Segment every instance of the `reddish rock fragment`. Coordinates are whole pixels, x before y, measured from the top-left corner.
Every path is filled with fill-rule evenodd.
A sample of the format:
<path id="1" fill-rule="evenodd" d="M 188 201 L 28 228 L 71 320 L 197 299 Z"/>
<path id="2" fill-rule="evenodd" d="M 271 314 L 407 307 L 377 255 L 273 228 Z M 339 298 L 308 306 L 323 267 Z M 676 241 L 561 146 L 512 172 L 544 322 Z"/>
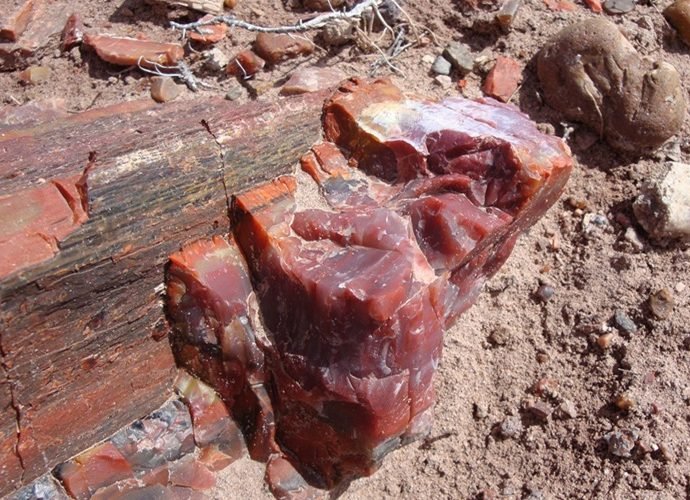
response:
<path id="1" fill-rule="evenodd" d="M 23 33 L 30 21 L 34 7 L 34 0 L 26 0 L 22 5 L 12 12 L 8 12 L 6 11 L 2 13 L 3 17 L 0 17 L 0 39 L 13 42 L 18 40 L 19 36 Z"/>
<path id="2" fill-rule="evenodd" d="M 576 6 L 568 0 L 544 0 L 544 2 L 549 9 L 553 11 L 557 11 L 570 12 L 576 10 Z"/>
<path id="3" fill-rule="evenodd" d="M 155 64 L 166 65 L 174 65 L 184 56 L 184 50 L 181 45 L 172 43 L 162 43 L 145 40 L 141 40 L 134 38 L 86 34 L 83 40 L 84 44 L 94 49 L 100 58 L 109 63 L 118 65 L 129 66 L 140 64 L 146 67 L 151 67 Z"/>
<path id="4" fill-rule="evenodd" d="M 199 456 L 199 460 L 211 471 L 216 472 L 221 470 L 227 467 L 239 458 L 241 457 L 241 454 L 231 455 L 224 453 L 217 445 L 213 444 L 202 449 Z"/>
<path id="5" fill-rule="evenodd" d="M 90 498 L 93 493 L 100 488 L 111 485 L 123 479 L 133 478 L 133 470 L 125 458 L 113 444 L 108 442 L 81 454 L 71 461 L 63 464 L 57 469 L 57 475 L 70 495 L 80 500 Z"/>
<path id="6" fill-rule="evenodd" d="M 47 51 L 51 48 L 50 41 L 53 36 L 59 34 L 64 26 L 68 13 L 67 3 L 42 1 L 34 3 L 33 11 L 28 26 L 15 43 L 0 43 L 0 70 L 9 70 L 20 69 L 37 60 Z"/>
<path id="7" fill-rule="evenodd" d="M 226 66 L 226 73 L 230 75 L 247 78 L 255 74 L 265 66 L 265 61 L 258 56 L 251 50 L 243 50 L 236 55 Z"/>
<path id="8" fill-rule="evenodd" d="M 214 44 L 226 37 L 228 30 L 228 25 L 223 23 L 219 23 L 199 27 L 198 30 L 193 30 L 189 32 L 189 38 L 194 41 L 203 44 Z M 214 18 L 212 15 L 206 15 L 199 20 L 200 22 L 204 22 Z"/>
<path id="9" fill-rule="evenodd" d="M 318 489 L 306 482 L 300 474 L 290 462 L 284 457 L 276 456 L 270 458 L 267 464 L 266 471 L 266 480 L 273 495 L 276 499 L 316 500 L 332 498 L 328 492 Z"/>
<path id="10" fill-rule="evenodd" d="M 244 367 L 244 374 L 264 374 L 260 384 L 250 383 L 252 402 L 236 395 L 229 402 L 233 414 L 241 407 L 248 427 L 258 429 L 248 441 L 252 456 L 268 460 L 267 479 L 274 494 L 289 496 L 312 495 L 309 484 L 339 491 L 353 479 L 373 473 L 387 453 L 429 431 L 434 398 L 433 377 L 440 358 L 443 329 L 472 304 L 486 279 L 495 273 L 509 255 L 517 237 L 558 199 L 573 165 L 568 148 L 560 139 L 541 134 L 529 119 L 513 107 L 488 99 L 448 98 L 439 104 L 407 98 L 387 80 L 344 82 L 323 108 L 324 140 L 302 158 L 302 167 L 319 185 L 330 210 L 295 211 L 296 178 L 284 176 L 233 197 L 233 235 L 247 266 L 267 335 L 229 335 L 242 340 L 238 345 L 259 347 L 264 357 L 255 371 Z M 237 315 L 244 314 L 253 297 L 246 289 L 239 294 L 227 280 L 212 281 L 212 273 L 195 271 L 202 279 L 182 277 L 168 285 L 176 318 L 215 318 L 239 298 Z M 243 260 L 218 241 L 188 260 L 183 268 L 224 270 L 225 275 L 235 272 L 245 283 Z M 181 321 L 187 339 L 197 339 L 193 351 L 198 355 L 218 341 L 234 317 L 228 313 L 221 321 Z M 215 302 L 226 296 L 227 304 L 219 309 Z M 214 367 L 214 376 L 230 374 Z"/>
<path id="11" fill-rule="evenodd" d="M 291 76 L 281 89 L 280 95 L 292 95 L 318 91 L 333 87 L 342 81 L 345 77 L 344 73 L 334 68 L 327 68 L 311 67 L 296 70 Z"/>
<path id="12" fill-rule="evenodd" d="M 510 58 L 502 56 L 498 56 L 494 66 L 487 76 L 482 89 L 485 94 L 505 102 L 508 102 L 517 89 L 522 79 L 522 67 L 518 62 Z"/>
<path id="13" fill-rule="evenodd" d="M 254 50 L 259 56 L 270 64 L 275 64 L 287 59 L 297 58 L 301 55 L 307 55 L 313 53 L 314 47 L 313 42 L 296 35 L 265 33 L 259 33 L 256 38 L 254 44 Z"/>
<path id="14" fill-rule="evenodd" d="M 601 13 L 603 12 L 603 8 L 602 4 L 600 0 L 585 0 L 585 2 L 590 9 L 591 10 L 596 13 Z"/>
<path id="15" fill-rule="evenodd" d="M 51 258 L 59 251 L 58 243 L 66 238 L 87 220 L 87 203 L 85 179 L 81 176 L 71 178 L 55 180 L 36 188 L 0 197 L 0 253 L 3 257 L 0 261 L 0 277 L 4 277 Z"/>
<path id="16" fill-rule="evenodd" d="M 68 18 L 63 29 L 61 39 L 61 47 L 62 51 L 68 51 L 82 42 L 84 35 L 84 29 L 80 14 L 73 13 Z"/>
<path id="17" fill-rule="evenodd" d="M 151 97 L 156 101 L 160 103 L 171 101 L 175 99 L 181 92 L 181 86 L 176 84 L 172 77 L 151 77 Z"/>
<path id="18" fill-rule="evenodd" d="M 215 486 L 216 482 L 215 477 L 203 464 L 190 456 L 179 460 L 169 465 L 170 475 L 170 484 L 174 486 L 178 486 L 190 488 L 200 491 L 209 489 Z"/>

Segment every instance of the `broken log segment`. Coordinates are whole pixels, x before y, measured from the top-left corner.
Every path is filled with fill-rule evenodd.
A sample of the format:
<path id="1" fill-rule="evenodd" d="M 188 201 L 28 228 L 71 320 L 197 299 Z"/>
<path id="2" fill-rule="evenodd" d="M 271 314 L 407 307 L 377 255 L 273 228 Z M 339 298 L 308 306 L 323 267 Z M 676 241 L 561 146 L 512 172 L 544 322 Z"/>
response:
<path id="1" fill-rule="evenodd" d="M 254 103 L 241 107 L 222 99 L 187 101 L 160 106 L 151 101 L 126 103 L 50 121 L 0 130 L 0 199 L 22 208 L 0 216 L 3 229 L 28 216 L 27 197 L 57 184 L 59 179 L 84 179 L 78 205 L 88 209 L 56 239 L 54 256 L 28 245 L 29 261 L 39 251 L 41 259 L 8 268 L 0 279 L 0 420 L 0 495 L 8 493 L 158 407 L 170 395 L 174 370 L 161 297 L 166 257 L 186 242 L 229 232 L 228 195 L 292 170 L 300 154 L 319 138 L 322 94 L 281 100 L 277 103 Z M 24 226 L 25 234 L 50 234 L 56 227 Z M 69 205 L 67 196 L 54 200 Z"/>

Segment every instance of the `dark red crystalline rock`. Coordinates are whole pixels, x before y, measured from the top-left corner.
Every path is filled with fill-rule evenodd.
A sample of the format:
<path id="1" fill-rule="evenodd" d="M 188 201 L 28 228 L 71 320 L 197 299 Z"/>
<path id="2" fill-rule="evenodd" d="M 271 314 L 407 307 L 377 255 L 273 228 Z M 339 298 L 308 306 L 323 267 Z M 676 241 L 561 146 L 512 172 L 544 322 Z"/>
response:
<path id="1" fill-rule="evenodd" d="M 324 105 L 324 140 L 303 157 L 300 164 L 319 186 L 327 208 L 296 210 L 297 182 L 294 176 L 283 177 L 233 197 L 233 238 L 182 249 L 186 259 L 173 258 L 168 284 L 170 314 L 179 332 L 178 360 L 219 387 L 233 414 L 252 435 L 250 442 L 253 457 L 268 460 L 267 479 L 275 495 L 281 498 L 312 497 L 314 487 L 341 490 L 353 479 L 373 473 L 388 452 L 428 432 L 434 400 L 433 376 L 440 361 L 443 331 L 473 303 L 484 282 L 506 261 L 519 234 L 535 222 L 558 198 L 573 166 L 569 150 L 560 139 L 542 134 L 528 118 L 513 107 L 490 99 L 449 98 L 439 103 L 408 98 L 387 80 L 346 82 Z M 227 359 L 239 364 L 228 371 Z M 241 320 L 242 328 L 229 327 Z"/>

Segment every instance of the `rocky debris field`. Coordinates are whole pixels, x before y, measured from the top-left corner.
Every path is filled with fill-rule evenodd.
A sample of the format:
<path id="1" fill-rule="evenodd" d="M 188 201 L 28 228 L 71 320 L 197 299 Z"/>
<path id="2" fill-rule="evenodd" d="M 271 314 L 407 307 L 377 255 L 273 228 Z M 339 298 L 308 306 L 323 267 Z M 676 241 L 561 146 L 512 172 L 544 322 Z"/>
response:
<path id="1" fill-rule="evenodd" d="M 134 99 L 154 99 L 159 102 L 215 94 L 240 103 L 328 87 L 345 75 L 388 76 L 404 90 L 435 98 L 449 95 L 488 96 L 516 105 L 545 131 L 565 138 L 578 161 L 562 199 L 522 238 L 504 268 L 487 284 L 477 303 L 445 337 L 443 358 L 436 380 L 438 395 L 434 427 L 428 438 L 390 454 L 376 475 L 354 482 L 342 498 L 687 498 L 690 494 L 690 253 L 687 244 L 690 233 L 690 142 L 686 106 L 690 73 L 690 2 L 637 3 L 629 0 L 537 0 L 418 2 L 383 2 L 381 19 L 370 13 L 356 22 L 342 19 L 298 34 L 258 34 L 240 27 L 204 26 L 195 32 L 171 27 L 197 21 L 207 14 L 179 5 L 135 0 L 68 2 L 2 0 L 0 7 L 0 127 L 31 120 L 32 113 L 48 110 L 57 116 Z M 241 0 L 225 12 L 256 26 L 293 26 L 329 12 L 328 1 Z M 210 497 L 270 498 L 262 480 L 263 467 L 244 459 L 221 471 Z M 357 8 L 352 1 L 330 1 L 336 10 Z"/>

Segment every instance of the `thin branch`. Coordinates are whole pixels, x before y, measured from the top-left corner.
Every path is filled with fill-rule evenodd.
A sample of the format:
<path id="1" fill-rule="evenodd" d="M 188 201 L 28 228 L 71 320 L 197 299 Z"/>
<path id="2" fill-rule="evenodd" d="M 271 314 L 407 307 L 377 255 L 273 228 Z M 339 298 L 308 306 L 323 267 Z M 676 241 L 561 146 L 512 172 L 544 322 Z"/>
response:
<path id="1" fill-rule="evenodd" d="M 223 23 L 231 27 L 237 27 L 251 31 L 265 33 L 290 33 L 305 32 L 314 29 L 318 29 L 323 27 L 335 20 L 346 19 L 359 19 L 367 10 L 377 8 L 384 0 L 367 0 L 346 11 L 342 12 L 334 11 L 322 14 L 304 22 L 300 21 L 296 25 L 268 27 L 256 25 L 239 19 L 231 15 L 216 16 L 207 20 L 188 23 L 169 22 L 172 28 L 182 30 L 183 38 L 188 30 L 198 30 L 198 28 L 209 25 Z"/>

